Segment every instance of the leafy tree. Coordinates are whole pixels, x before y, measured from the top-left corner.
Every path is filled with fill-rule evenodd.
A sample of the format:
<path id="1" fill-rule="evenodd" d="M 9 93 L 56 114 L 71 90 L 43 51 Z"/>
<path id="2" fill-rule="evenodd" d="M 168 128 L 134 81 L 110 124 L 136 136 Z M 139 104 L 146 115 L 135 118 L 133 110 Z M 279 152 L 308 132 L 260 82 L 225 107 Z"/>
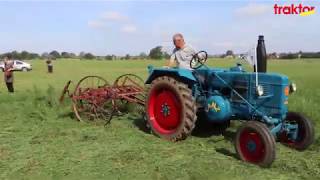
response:
<path id="1" fill-rule="evenodd" d="M 139 54 L 139 57 L 142 59 L 146 59 L 148 56 L 146 53 L 142 52 Z"/>
<path id="2" fill-rule="evenodd" d="M 301 54 L 301 58 L 320 58 L 320 52 L 314 53 L 316 52 L 302 52 Z"/>
<path id="3" fill-rule="evenodd" d="M 128 54 L 126 54 L 125 59 L 128 60 L 130 59 L 130 55 Z"/>
<path id="4" fill-rule="evenodd" d="M 83 57 L 83 58 L 88 59 L 95 59 L 96 58 L 93 54 L 89 53 L 85 53 Z"/>
<path id="5" fill-rule="evenodd" d="M 164 54 L 162 50 L 162 46 L 158 46 L 150 50 L 149 57 L 152 59 L 160 59 L 164 58 Z"/>
<path id="6" fill-rule="evenodd" d="M 83 52 L 80 52 L 78 56 L 79 56 L 80 59 L 83 59 L 86 53 L 82 51 Z"/>
<path id="7" fill-rule="evenodd" d="M 168 52 L 163 52 L 163 56 L 165 59 L 169 59 L 170 58 L 170 54 L 166 53 Z"/>
<path id="8" fill-rule="evenodd" d="M 70 53 L 66 52 L 62 52 L 61 55 L 62 58 L 71 58 L 71 57 Z"/>
<path id="9" fill-rule="evenodd" d="M 29 55 L 30 59 L 39 59 L 40 57 L 40 55 L 36 53 L 30 53 Z"/>
<path id="10" fill-rule="evenodd" d="M 227 50 L 226 55 L 227 56 L 234 56 L 234 54 L 232 50 Z"/>
<path id="11" fill-rule="evenodd" d="M 53 50 L 55 51 L 53 51 L 48 54 L 55 58 L 60 58 L 61 57 L 59 53 L 60 52 Z"/>
<path id="12" fill-rule="evenodd" d="M 296 53 L 287 53 L 289 54 L 284 53 L 280 55 L 280 59 L 294 59 L 298 58 L 298 54 Z"/>
<path id="13" fill-rule="evenodd" d="M 13 58 L 11 53 L 10 52 L 6 52 L 8 53 L 5 53 L 0 56 L 1 58 L 1 59 L 5 57 L 8 57 Z"/>
<path id="14" fill-rule="evenodd" d="M 69 53 L 69 57 L 72 58 L 76 58 L 76 54 L 74 53 Z"/>
<path id="15" fill-rule="evenodd" d="M 31 59 L 30 56 L 30 54 L 26 51 L 22 51 L 20 55 L 20 58 L 23 59 Z"/>
<path id="16" fill-rule="evenodd" d="M 267 55 L 269 56 L 266 58 L 271 59 L 277 59 L 278 57 L 277 53 L 275 52 L 272 53 Z"/>
<path id="17" fill-rule="evenodd" d="M 107 60 L 113 60 L 113 57 L 115 56 L 111 55 L 106 55 L 105 58 Z"/>
<path id="18" fill-rule="evenodd" d="M 21 59 L 20 53 L 16 51 L 12 51 L 14 52 L 11 52 L 12 58 L 15 59 Z"/>
<path id="19" fill-rule="evenodd" d="M 46 59 L 50 57 L 50 54 L 47 52 L 45 52 L 41 54 L 41 58 Z"/>

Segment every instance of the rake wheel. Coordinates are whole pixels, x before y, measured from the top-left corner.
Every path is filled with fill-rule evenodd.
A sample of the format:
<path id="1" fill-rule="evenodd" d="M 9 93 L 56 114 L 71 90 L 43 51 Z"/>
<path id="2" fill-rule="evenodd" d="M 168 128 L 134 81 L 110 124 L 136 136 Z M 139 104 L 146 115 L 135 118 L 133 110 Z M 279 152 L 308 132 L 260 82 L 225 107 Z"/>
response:
<path id="1" fill-rule="evenodd" d="M 95 122 L 102 121 L 107 122 L 111 120 L 114 107 L 113 103 L 111 99 L 104 96 L 101 96 L 98 94 L 99 90 L 104 88 L 110 84 L 103 78 L 98 76 L 86 76 L 79 81 L 74 90 L 72 98 L 73 106 L 73 110 L 76 116 L 79 121 Z"/>

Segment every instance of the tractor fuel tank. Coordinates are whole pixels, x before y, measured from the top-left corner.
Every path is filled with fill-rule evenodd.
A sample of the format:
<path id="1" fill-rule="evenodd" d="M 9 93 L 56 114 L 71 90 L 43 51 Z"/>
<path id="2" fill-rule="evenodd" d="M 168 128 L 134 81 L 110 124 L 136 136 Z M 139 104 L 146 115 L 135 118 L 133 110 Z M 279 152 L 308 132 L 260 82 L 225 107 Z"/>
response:
<path id="1" fill-rule="evenodd" d="M 221 96 L 217 95 L 213 96 L 212 96 L 207 99 L 207 118 L 209 121 L 216 122 L 222 122 L 230 119 L 231 114 L 231 106 L 229 100 Z"/>

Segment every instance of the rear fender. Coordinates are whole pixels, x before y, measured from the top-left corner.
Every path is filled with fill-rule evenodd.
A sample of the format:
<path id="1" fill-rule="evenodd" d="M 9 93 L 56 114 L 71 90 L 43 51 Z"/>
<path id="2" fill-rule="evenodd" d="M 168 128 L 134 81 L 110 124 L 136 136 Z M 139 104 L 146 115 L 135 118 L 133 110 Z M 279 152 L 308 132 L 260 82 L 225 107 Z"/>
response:
<path id="1" fill-rule="evenodd" d="M 184 83 L 188 84 L 189 87 L 198 81 L 196 79 L 194 76 L 192 71 L 187 69 L 177 68 L 153 68 L 152 66 L 148 66 L 149 76 L 146 81 L 145 84 L 151 84 L 152 81 L 158 77 L 163 76 L 169 76 L 174 78 Z"/>

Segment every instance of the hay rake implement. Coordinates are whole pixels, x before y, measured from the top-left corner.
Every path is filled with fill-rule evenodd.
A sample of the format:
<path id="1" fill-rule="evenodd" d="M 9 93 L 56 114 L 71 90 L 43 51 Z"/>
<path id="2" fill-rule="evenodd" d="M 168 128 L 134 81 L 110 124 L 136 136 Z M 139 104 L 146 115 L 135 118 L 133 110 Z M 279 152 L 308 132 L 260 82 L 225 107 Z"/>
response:
<path id="1" fill-rule="evenodd" d="M 72 100 L 72 108 L 76 117 L 80 121 L 89 121 L 93 122 L 104 121 L 106 125 L 109 123 L 114 115 L 119 113 L 122 106 L 129 104 L 135 104 L 134 106 L 143 108 L 145 103 L 145 98 L 144 81 L 139 77 L 133 74 L 125 74 L 120 76 L 110 85 L 107 80 L 99 76 L 87 76 L 81 79 L 76 85 L 73 91 L 70 91 L 69 88 L 72 81 L 67 81 L 59 100 L 62 104 L 66 95 Z"/>

